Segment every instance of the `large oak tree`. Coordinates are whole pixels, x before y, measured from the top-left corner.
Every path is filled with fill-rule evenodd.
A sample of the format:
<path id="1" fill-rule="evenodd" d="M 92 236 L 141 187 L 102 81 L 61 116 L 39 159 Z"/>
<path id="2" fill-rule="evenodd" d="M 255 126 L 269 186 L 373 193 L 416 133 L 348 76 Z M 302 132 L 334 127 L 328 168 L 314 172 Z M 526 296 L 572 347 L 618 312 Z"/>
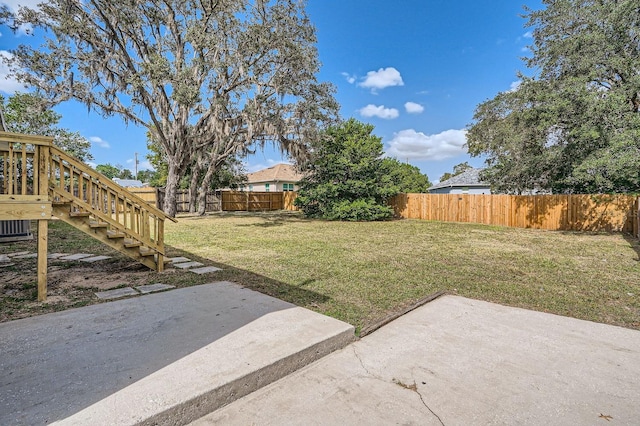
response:
<path id="1" fill-rule="evenodd" d="M 543 189 L 559 192 L 579 192 L 583 193 L 640 191 L 640 3 L 636 0 L 543 0 L 544 9 L 527 11 L 528 24 L 533 30 L 532 56 L 525 61 L 536 76 L 528 78 L 522 76 L 522 82 L 516 90 L 502 93 L 478 106 L 468 134 L 468 147 L 471 154 L 488 156 L 488 169 L 484 175 L 497 189 L 512 192 Z"/>
<path id="2" fill-rule="evenodd" d="M 37 89 L 53 103 L 74 99 L 105 116 L 118 115 L 127 122 L 146 127 L 154 143 L 158 144 L 168 164 L 164 211 L 175 216 L 175 191 L 184 170 L 198 158 L 208 157 L 208 171 L 224 163 L 224 158 L 245 153 L 264 143 L 273 143 L 292 156 L 303 156 L 308 142 L 316 138 L 320 127 L 338 111 L 331 85 L 317 82 L 316 76 L 320 65 L 317 58 L 315 30 L 305 13 L 304 0 L 51 0 L 35 9 L 22 8 L 14 15 L 5 10 L 5 21 L 15 26 L 27 24 L 35 30 L 44 29 L 45 43 L 41 46 L 22 45 L 13 52 L 12 71 L 19 80 Z"/>

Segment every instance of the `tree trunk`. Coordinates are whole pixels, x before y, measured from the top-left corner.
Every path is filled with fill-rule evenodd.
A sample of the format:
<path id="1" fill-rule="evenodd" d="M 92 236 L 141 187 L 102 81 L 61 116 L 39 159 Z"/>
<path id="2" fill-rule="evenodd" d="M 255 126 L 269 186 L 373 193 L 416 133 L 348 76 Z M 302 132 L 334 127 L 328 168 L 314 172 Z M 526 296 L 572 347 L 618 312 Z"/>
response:
<path id="1" fill-rule="evenodd" d="M 195 213 L 197 204 L 197 196 L 198 182 L 201 170 L 200 161 L 197 161 L 192 170 L 192 174 L 190 182 L 189 193 L 189 213 Z"/>
<path id="2" fill-rule="evenodd" d="M 205 175 L 201 184 L 198 189 L 198 214 L 202 216 L 206 213 L 206 201 L 207 195 L 211 182 L 216 170 L 215 164 L 210 164 Z"/>
<path id="3" fill-rule="evenodd" d="M 175 217 L 177 212 L 176 203 L 176 193 L 179 181 L 179 166 L 173 158 L 169 157 L 168 160 L 168 170 L 164 201 L 163 206 L 163 211 L 170 217 Z"/>

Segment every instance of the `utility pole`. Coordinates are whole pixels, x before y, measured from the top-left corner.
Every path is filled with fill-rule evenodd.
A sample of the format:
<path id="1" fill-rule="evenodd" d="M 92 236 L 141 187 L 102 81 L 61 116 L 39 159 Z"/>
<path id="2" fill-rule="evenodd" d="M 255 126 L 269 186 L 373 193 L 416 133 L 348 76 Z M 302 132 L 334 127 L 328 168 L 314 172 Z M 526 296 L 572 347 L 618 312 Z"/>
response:
<path id="1" fill-rule="evenodd" d="M 138 178 L 138 163 L 139 165 L 138 156 L 138 152 L 134 153 L 135 159 L 134 161 L 135 165 L 135 180 L 139 179 Z"/>

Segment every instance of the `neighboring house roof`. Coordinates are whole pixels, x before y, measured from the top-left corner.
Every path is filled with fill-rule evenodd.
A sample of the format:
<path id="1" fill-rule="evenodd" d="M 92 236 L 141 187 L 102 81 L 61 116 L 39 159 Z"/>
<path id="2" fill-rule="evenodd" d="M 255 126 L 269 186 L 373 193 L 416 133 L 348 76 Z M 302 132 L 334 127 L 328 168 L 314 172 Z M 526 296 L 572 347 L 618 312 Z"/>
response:
<path id="1" fill-rule="evenodd" d="M 303 176 L 295 170 L 294 166 L 287 164 L 281 164 L 283 163 L 252 173 L 247 174 L 247 183 L 272 182 L 297 182 L 301 180 Z"/>
<path id="2" fill-rule="evenodd" d="M 429 188 L 429 190 L 452 187 L 488 187 L 491 185 L 489 183 L 480 180 L 480 172 L 485 169 L 477 168 L 473 168 L 467 170 L 464 172 L 451 178 L 437 184 Z"/>
<path id="3" fill-rule="evenodd" d="M 127 187 L 142 187 L 144 186 L 142 182 L 138 180 L 124 179 L 114 178 L 113 181 L 119 185 L 126 188 Z"/>

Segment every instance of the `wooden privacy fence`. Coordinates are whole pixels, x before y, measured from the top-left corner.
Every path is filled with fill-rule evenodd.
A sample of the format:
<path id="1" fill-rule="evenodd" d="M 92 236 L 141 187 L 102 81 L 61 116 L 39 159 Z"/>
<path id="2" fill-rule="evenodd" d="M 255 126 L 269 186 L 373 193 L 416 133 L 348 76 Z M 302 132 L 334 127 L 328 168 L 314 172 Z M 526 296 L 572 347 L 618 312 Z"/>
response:
<path id="1" fill-rule="evenodd" d="M 272 192 L 219 191 L 208 193 L 206 201 L 206 212 L 219 211 L 247 211 L 298 210 L 294 203 L 297 193 L 293 192 Z M 164 200 L 164 188 L 127 188 L 127 190 L 135 194 L 139 197 L 158 208 L 162 208 Z M 189 212 L 190 203 L 188 190 L 178 190 L 176 194 L 176 204 L 177 212 Z"/>
<path id="2" fill-rule="evenodd" d="M 397 217 L 430 220 L 475 223 L 523 228 L 545 229 L 549 230 L 627 232 L 638 236 L 638 196 L 628 195 L 533 195 L 527 196 L 505 195 L 430 194 L 399 194 L 390 200 L 390 204 L 393 208 Z"/>
<path id="3" fill-rule="evenodd" d="M 297 210 L 294 201 L 297 196 L 296 192 L 269 192 L 223 191 L 221 204 L 223 211 L 261 211 L 284 210 Z"/>

